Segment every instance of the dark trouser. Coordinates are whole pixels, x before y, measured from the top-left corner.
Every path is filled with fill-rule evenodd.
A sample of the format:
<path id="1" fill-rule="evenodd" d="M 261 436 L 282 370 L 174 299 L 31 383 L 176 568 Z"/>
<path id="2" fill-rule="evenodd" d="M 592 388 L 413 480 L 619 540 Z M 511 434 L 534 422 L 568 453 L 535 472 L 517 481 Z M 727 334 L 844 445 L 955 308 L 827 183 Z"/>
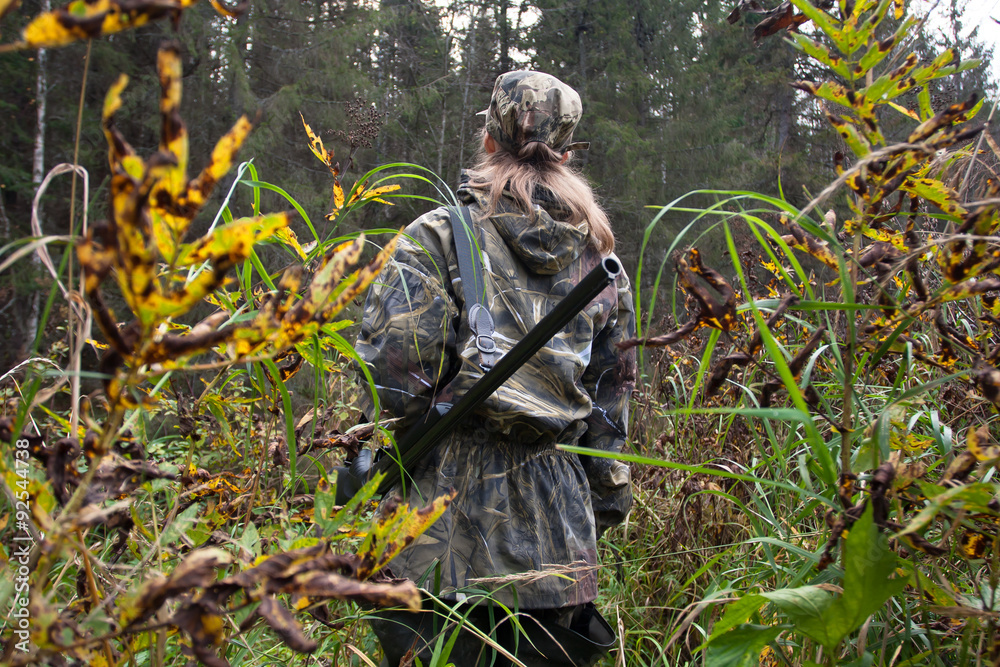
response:
<path id="1" fill-rule="evenodd" d="M 561 609 L 524 611 L 511 618 L 499 607 L 483 604 L 474 607 L 460 606 L 450 611 L 440 604 L 425 600 L 424 609 L 417 613 L 393 610 L 381 611 L 371 618 L 371 624 L 384 650 L 383 667 L 397 667 L 409 651 L 419 657 L 425 667 L 429 667 L 439 639 L 442 650 L 459 630 L 448 659 L 440 664 L 454 663 L 458 667 L 507 667 L 514 664 L 466 626 L 474 626 L 529 667 L 538 667 L 554 665 L 577 666 L 592 666 L 614 645 L 615 636 L 611 628 L 591 604 Z M 467 619 L 460 630 L 460 617 Z"/>

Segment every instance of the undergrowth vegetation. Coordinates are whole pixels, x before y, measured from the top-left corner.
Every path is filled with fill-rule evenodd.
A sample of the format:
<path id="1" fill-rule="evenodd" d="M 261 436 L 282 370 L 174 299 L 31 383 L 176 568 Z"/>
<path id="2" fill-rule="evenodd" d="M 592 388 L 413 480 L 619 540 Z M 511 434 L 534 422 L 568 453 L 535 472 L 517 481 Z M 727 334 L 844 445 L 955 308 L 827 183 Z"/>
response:
<path id="1" fill-rule="evenodd" d="M 996 165 L 1000 149 L 980 124 L 982 99 L 934 109 L 926 84 L 972 66 L 948 51 L 924 63 L 904 48 L 917 22 L 904 16 L 902 2 L 793 2 L 772 13 L 744 0 L 735 11 L 761 14 L 761 37 L 792 26 L 792 46 L 829 69 L 830 81 L 795 83 L 820 106 L 843 140 L 835 181 L 803 208 L 750 192 L 711 192 L 717 203 L 707 209 L 686 208 L 684 198 L 659 209 L 646 231 L 647 243 L 668 211 L 689 213 L 692 222 L 673 240 L 670 257 L 641 257 L 636 285 L 652 274 L 655 290 L 637 295 L 644 374 L 631 411 L 636 506 L 627 521 L 604 537 L 601 605 L 619 632 L 619 649 L 605 662 L 630 665 L 999 665 L 998 460 L 994 423 L 1000 400 L 1000 248 Z M 360 424 L 353 396 L 368 389 L 348 372 L 356 356 L 345 333 L 354 303 L 391 255 L 395 229 L 337 236 L 337 223 L 363 205 L 391 203 L 402 179 L 434 184 L 429 172 L 413 165 L 387 165 L 343 185 L 344 169 L 303 118 L 303 143 L 332 175 L 331 210 L 319 228 L 287 188 L 260 179 L 251 161 L 240 164 L 216 214 L 204 210 L 252 125 L 241 118 L 190 179 L 178 52 L 168 43 L 159 54 L 161 141 L 155 154 L 140 157 L 114 125 L 127 83 L 124 77 L 106 94 L 103 118 L 111 173 L 108 217 L 87 225 L 57 266 L 47 251 L 68 239 L 39 235 L 3 249 L 0 271 L 36 253 L 52 279 L 42 330 L 59 298 L 69 304 L 64 341 L 3 375 L 0 470 L 7 510 L 0 519 L 0 547 L 12 577 L 0 582 L 0 605 L 7 615 L 2 662 L 9 664 L 175 665 L 376 664 L 379 652 L 362 619 L 376 605 L 420 606 L 414 583 L 387 580 L 382 567 L 446 508 L 448 497 L 423 508 L 396 507 L 376 521 L 370 510 L 378 479 L 344 507 L 337 506 L 328 470 L 337 457 L 392 442 L 383 424 Z M 156 20 L 170 3 L 78 3 L 32 22 L 18 47 L 55 46 Z M 709 268 L 695 248 L 708 233 L 725 238 L 729 263 Z M 369 113 L 345 136 L 353 147 L 377 130 L 379 117 Z M 261 211 L 263 191 L 278 194 L 294 213 Z M 434 662 L 447 665 L 448 637 L 441 637 Z M 100 378 L 102 389 L 84 393 L 86 378 Z M 78 167 L 57 167 L 54 173 L 87 175 Z M 98 367 L 84 365 L 94 349 L 101 353 Z"/>
<path id="2" fill-rule="evenodd" d="M 984 103 L 974 98 L 934 111 L 926 83 L 976 65 L 947 50 L 929 63 L 902 49 L 918 21 L 904 17 L 902 2 L 826 2 L 821 8 L 798 0 L 771 13 L 745 1 L 735 10 L 763 13 L 757 34 L 811 22 L 814 31 L 791 33 L 792 45 L 829 69 L 831 80 L 796 82 L 794 87 L 815 98 L 845 146 L 834 158 L 839 178 L 802 209 L 751 192 L 717 192 L 714 207 L 689 210 L 693 221 L 675 241 L 678 291 L 686 300 L 667 309 L 687 320 L 674 328 L 647 303 L 643 322 L 647 383 L 637 399 L 634 433 L 643 433 L 638 503 L 621 538 L 622 580 L 638 580 L 637 587 L 610 584 L 624 619 L 625 664 L 788 665 L 1000 665 L 997 547 L 1000 487 L 995 476 L 1000 449 L 991 434 L 1000 397 L 997 211 L 997 145 L 981 124 L 971 124 Z M 730 265 L 706 268 L 695 248 L 706 234 L 723 233 Z M 666 282 L 665 259 L 645 257 L 641 269 Z M 898 127 L 900 116 L 911 124 L 894 142 L 881 130 L 887 117 Z M 665 210 L 684 210 L 683 199 L 663 208 L 646 232 L 649 239 Z"/>

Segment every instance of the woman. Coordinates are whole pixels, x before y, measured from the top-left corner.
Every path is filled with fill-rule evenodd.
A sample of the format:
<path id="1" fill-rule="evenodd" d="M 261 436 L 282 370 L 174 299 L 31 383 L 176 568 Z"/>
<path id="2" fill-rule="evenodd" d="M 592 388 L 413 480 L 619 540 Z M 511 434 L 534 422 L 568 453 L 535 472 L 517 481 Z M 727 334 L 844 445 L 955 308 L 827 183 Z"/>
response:
<path id="1" fill-rule="evenodd" d="M 635 378 L 635 351 L 620 351 L 615 344 L 634 335 L 632 295 L 624 273 L 482 405 L 474 419 L 452 433 L 408 473 L 407 501 L 418 506 L 453 489 L 458 493 L 443 516 L 389 564 L 393 574 L 417 581 L 526 664 L 592 664 L 613 640 L 613 634 L 591 605 L 597 594 L 597 538 L 608 527 L 623 520 L 632 503 L 627 466 L 608 458 L 582 457 L 555 449 L 561 443 L 619 452 L 626 439 L 627 405 Z M 540 72 L 514 71 L 498 77 L 486 115 L 481 153 L 473 170 L 465 173 L 457 196 L 470 210 L 485 273 L 485 300 L 495 325 L 494 339 L 501 355 L 517 342 L 615 246 L 611 228 L 588 183 L 566 164 L 572 150 L 588 147 L 571 139 L 582 112 L 578 93 L 554 77 Z M 435 401 L 459 397 L 483 375 L 482 361 L 469 325 L 453 235 L 463 224 L 442 207 L 410 223 L 393 259 L 368 295 L 357 351 L 371 369 L 382 406 L 406 425 L 421 417 Z M 427 664 L 441 628 L 450 639 L 439 605 L 436 613 L 383 612 L 373 626 L 386 652 L 386 664 L 394 666 L 411 649 Z M 462 632 L 448 660 L 459 666 L 508 663 L 473 632 Z M 515 624 L 494 603 L 518 612 Z"/>

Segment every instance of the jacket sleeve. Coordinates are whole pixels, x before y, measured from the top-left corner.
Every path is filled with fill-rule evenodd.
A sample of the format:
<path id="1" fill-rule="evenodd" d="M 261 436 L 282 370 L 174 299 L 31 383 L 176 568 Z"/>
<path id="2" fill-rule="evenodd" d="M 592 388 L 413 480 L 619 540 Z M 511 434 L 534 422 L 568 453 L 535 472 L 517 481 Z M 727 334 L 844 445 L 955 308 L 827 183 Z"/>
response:
<path id="1" fill-rule="evenodd" d="M 583 383 L 593 401 L 591 416 L 586 420 L 588 428 L 581 440 L 583 446 L 610 452 L 620 452 L 626 443 L 630 398 L 635 385 L 636 371 L 636 349 L 620 350 L 616 344 L 635 335 L 635 319 L 632 293 L 626 276 L 622 274 L 616 284 L 618 296 L 616 309 L 610 313 L 607 323 L 594 340 L 591 361 L 583 377 Z M 598 537 L 608 528 L 622 522 L 630 510 L 632 503 L 630 472 L 628 465 L 610 458 L 585 457 L 581 459 L 589 481 Z"/>
<path id="2" fill-rule="evenodd" d="M 428 411 L 432 399 L 441 388 L 442 381 L 450 376 L 452 363 L 450 357 L 455 345 L 455 323 L 459 314 L 453 294 L 446 256 L 450 241 L 450 222 L 440 211 L 432 211 L 407 226 L 391 261 L 372 285 L 366 298 L 360 334 L 355 348 L 371 373 L 381 406 L 393 416 L 404 418 L 403 427 Z M 371 418 L 377 417 L 369 390 L 362 391 L 362 409 Z M 365 384 L 366 378 L 359 372 L 359 379 Z"/>

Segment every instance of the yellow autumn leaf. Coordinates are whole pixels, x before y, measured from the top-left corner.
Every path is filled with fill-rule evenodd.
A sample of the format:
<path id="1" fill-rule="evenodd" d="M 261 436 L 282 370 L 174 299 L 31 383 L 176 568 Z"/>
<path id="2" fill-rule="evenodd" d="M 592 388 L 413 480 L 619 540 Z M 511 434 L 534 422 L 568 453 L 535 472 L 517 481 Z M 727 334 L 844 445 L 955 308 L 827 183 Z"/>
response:
<path id="1" fill-rule="evenodd" d="M 293 249 L 299 257 L 303 260 L 307 259 L 308 256 L 300 244 L 294 231 L 287 227 L 278 229 L 274 237 L 287 246 Z"/>
<path id="2" fill-rule="evenodd" d="M 76 0 L 65 7 L 40 14 L 30 21 L 21 34 L 27 47 L 32 48 L 61 46 L 82 39 L 99 35 L 103 24 L 103 18 L 108 13 L 111 3 L 107 0 L 98 0 L 92 4 Z"/>
<path id="3" fill-rule="evenodd" d="M 917 113 L 889 100 L 888 105 L 900 113 L 916 121 L 920 121 L 920 117 Z"/>
<path id="4" fill-rule="evenodd" d="M 227 134 L 218 141 L 212 152 L 209 164 L 204 168 L 197 178 L 188 185 L 186 196 L 186 204 L 201 209 L 215 185 L 230 169 L 235 155 L 252 129 L 252 125 L 245 116 L 241 116 Z"/>
<path id="5" fill-rule="evenodd" d="M 335 180 L 333 187 L 334 197 L 334 209 L 339 211 L 344 207 L 345 199 L 345 194 L 339 180 Z"/>
<path id="6" fill-rule="evenodd" d="M 153 240 L 160 255 L 167 263 L 173 263 L 177 255 L 179 236 L 177 226 L 176 216 L 166 216 L 161 209 L 154 208 L 150 211 L 151 223 L 151 232 Z"/>
<path id="7" fill-rule="evenodd" d="M 122 103 L 121 94 L 129 81 L 129 77 L 125 74 L 121 74 L 109 89 L 105 97 L 102 113 L 102 120 L 107 121 L 113 117 L 120 108 Z"/>
<path id="8" fill-rule="evenodd" d="M 80 40 L 94 38 L 140 27 L 154 20 L 171 17 L 195 4 L 198 0 L 162 0 L 158 2 L 117 2 L 110 0 L 74 0 L 63 7 L 39 14 L 22 31 L 22 41 L 12 45 L 13 48 L 45 48 L 62 46 Z M 237 11 L 225 9 L 219 0 L 209 0 L 217 12 L 230 16 L 236 15 Z M 1 0 L 0 5 L 0 15 L 11 9 L 17 0 Z"/>
<path id="9" fill-rule="evenodd" d="M 390 514 L 382 517 L 369 533 L 358 552 L 361 564 L 356 575 L 362 580 L 366 579 L 383 567 L 390 561 L 407 545 L 424 532 L 446 511 L 457 492 L 453 490 L 436 498 L 425 507 L 414 510 L 405 504 L 399 504 Z"/>
<path id="10" fill-rule="evenodd" d="M 354 265 L 360 257 L 364 246 L 364 237 L 362 233 L 356 240 L 338 245 L 333 254 L 314 276 L 310 283 L 306 296 L 284 314 L 282 328 L 282 347 L 286 343 L 297 339 L 295 329 L 303 323 L 314 320 L 314 316 L 322 310 L 345 274 L 348 267 Z"/>
<path id="11" fill-rule="evenodd" d="M 992 540 L 985 535 L 967 529 L 960 538 L 960 548 L 964 557 L 971 560 L 984 558 L 992 544 Z"/>
<path id="12" fill-rule="evenodd" d="M 977 429 L 969 428 L 967 434 L 967 447 L 969 451 L 979 461 L 990 461 L 1000 458 L 1000 445 L 993 445 L 989 444 L 990 435 L 988 426 L 982 426 Z"/>
<path id="13" fill-rule="evenodd" d="M 362 198 L 379 202 L 388 205 L 393 205 L 392 203 L 380 198 L 384 194 L 397 191 L 401 189 L 401 185 L 395 184 L 371 189 L 364 191 L 361 195 Z"/>
<path id="14" fill-rule="evenodd" d="M 249 257 L 254 244 L 274 236 L 279 230 L 288 226 L 289 222 L 288 213 L 281 213 L 240 219 L 217 229 L 210 235 L 203 238 L 184 252 L 178 265 L 185 266 L 209 260 L 229 266 L 242 261 Z"/>
<path id="15" fill-rule="evenodd" d="M 144 293 L 134 294 L 130 303 L 141 324 L 145 327 L 150 327 L 160 320 L 181 315 L 185 313 L 198 303 L 217 286 L 218 278 L 214 271 L 203 271 L 185 287 L 165 293 L 160 289 L 157 282 L 157 288 Z"/>
<path id="16" fill-rule="evenodd" d="M 160 206 L 179 205 L 179 200 L 185 193 L 187 182 L 187 166 L 189 157 L 188 135 L 179 113 L 182 94 L 181 74 L 182 70 L 179 49 L 175 44 L 169 44 L 159 49 L 157 64 L 161 89 L 160 110 L 162 118 L 162 128 L 160 144 L 160 151 L 172 155 L 175 161 L 174 165 L 165 165 L 162 173 L 151 194 L 151 200 Z"/>
<path id="17" fill-rule="evenodd" d="M 321 161 L 325 164 L 329 165 L 327 157 L 327 153 L 325 149 L 321 138 L 315 134 L 310 125 L 305 120 L 301 112 L 300 113 L 300 117 L 306 133 L 309 139 L 311 152 Z"/>
<path id="18" fill-rule="evenodd" d="M 355 298 L 362 293 L 379 274 L 384 266 L 392 256 L 402 231 L 387 243 L 372 262 L 352 276 L 353 282 L 341 291 L 334 302 L 323 310 L 324 319 L 328 319 L 339 312 Z"/>

